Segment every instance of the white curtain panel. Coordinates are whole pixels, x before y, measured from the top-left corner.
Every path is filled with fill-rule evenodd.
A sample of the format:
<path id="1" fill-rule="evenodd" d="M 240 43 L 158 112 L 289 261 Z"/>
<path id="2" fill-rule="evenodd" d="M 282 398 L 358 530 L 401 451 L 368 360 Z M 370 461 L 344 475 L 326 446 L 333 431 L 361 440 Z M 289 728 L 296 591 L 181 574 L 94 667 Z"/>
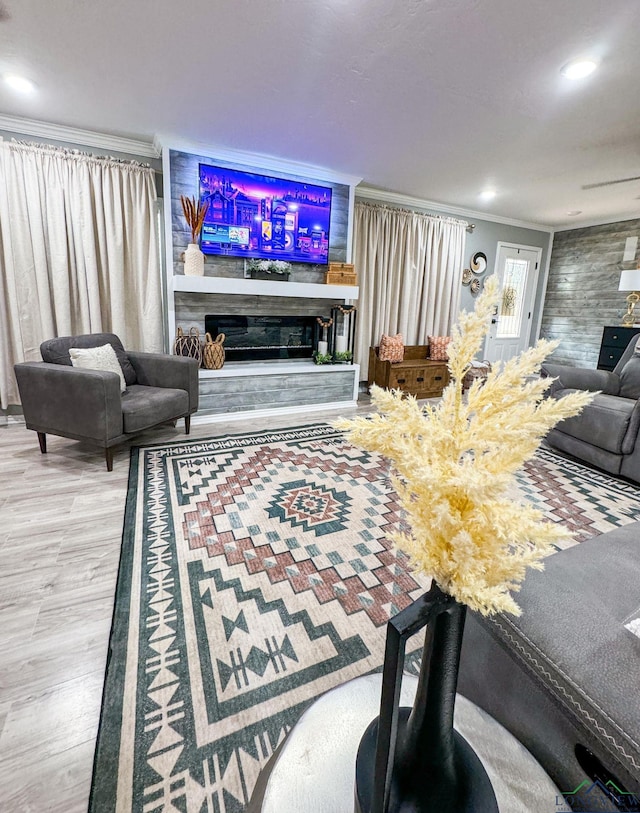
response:
<path id="1" fill-rule="evenodd" d="M 355 206 L 354 229 L 354 258 L 360 288 L 355 360 L 360 366 L 363 379 L 367 371 L 369 347 L 377 345 L 383 333 L 391 334 L 402 333 L 406 345 L 426 344 L 428 335 L 449 335 L 458 315 L 466 236 L 466 222 L 454 219 L 442 218 L 390 207 L 357 202 Z"/>
<path id="2" fill-rule="evenodd" d="M 12 142 L 0 144 L 0 366 L 0 407 L 20 403 L 12 364 L 23 361 L 40 361 L 39 344 L 51 337 L 107 331 L 118 334 L 126 349 L 160 351 L 163 347 L 162 289 L 159 263 L 155 181 L 152 169 L 139 164 L 97 157 L 48 146 Z"/>

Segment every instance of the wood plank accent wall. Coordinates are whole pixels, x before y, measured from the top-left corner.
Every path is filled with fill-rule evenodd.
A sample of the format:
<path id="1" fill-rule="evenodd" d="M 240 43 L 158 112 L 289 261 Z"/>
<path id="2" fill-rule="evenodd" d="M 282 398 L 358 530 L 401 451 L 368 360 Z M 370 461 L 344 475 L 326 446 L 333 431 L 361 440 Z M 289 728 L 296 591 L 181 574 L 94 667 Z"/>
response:
<path id="1" fill-rule="evenodd" d="M 333 301 L 325 299 L 260 296 L 244 296 L 224 294 L 207 294 L 175 292 L 175 309 L 176 325 L 187 331 L 192 327 L 196 327 L 204 338 L 204 318 L 205 314 L 254 315 L 290 315 L 323 316 L 328 318 L 331 314 L 331 308 L 342 303 L 342 300 Z"/>
<path id="2" fill-rule="evenodd" d="M 332 208 L 331 213 L 329 259 L 333 262 L 346 262 L 349 200 L 349 186 L 332 182 L 243 166 L 209 157 L 170 150 L 170 173 L 173 261 L 174 274 L 184 274 L 184 267 L 181 256 L 190 241 L 190 232 L 185 222 L 180 200 L 181 195 L 198 196 L 200 163 L 262 173 L 299 181 L 313 182 L 332 188 Z M 205 255 L 205 276 L 244 278 L 244 260 L 240 258 Z M 291 282 L 323 283 L 326 266 L 302 263 L 292 263 Z"/>
<path id="3" fill-rule="evenodd" d="M 199 412 L 210 414 L 247 411 L 258 409 L 274 409 L 311 404 L 325 404 L 341 402 L 349 402 L 353 400 L 354 379 L 354 368 L 341 369 L 341 365 L 334 365 L 330 371 L 315 371 L 302 374 L 283 373 L 250 377 L 243 376 L 222 378 L 205 378 L 200 380 L 200 393 Z"/>
<path id="4" fill-rule="evenodd" d="M 561 344 L 551 358 L 557 363 L 596 368 L 604 325 L 619 325 L 626 308 L 626 293 L 618 291 L 621 270 L 635 268 L 638 257 L 632 262 L 622 262 L 626 238 L 640 236 L 640 218 L 621 222 L 558 232 L 554 236 L 541 328 L 541 338 L 561 339 Z"/>

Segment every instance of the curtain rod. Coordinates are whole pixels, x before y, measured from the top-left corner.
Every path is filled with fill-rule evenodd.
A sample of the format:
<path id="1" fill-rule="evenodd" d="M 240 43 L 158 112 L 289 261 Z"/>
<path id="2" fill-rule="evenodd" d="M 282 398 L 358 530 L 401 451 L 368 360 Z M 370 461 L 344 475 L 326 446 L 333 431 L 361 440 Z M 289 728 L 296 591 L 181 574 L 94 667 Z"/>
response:
<path id="1" fill-rule="evenodd" d="M 433 220 L 439 220 L 450 224 L 463 225 L 468 232 L 472 232 L 476 224 L 469 224 L 467 221 L 451 217 L 433 214 L 426 212 L 421 212 L 416 210 L 399 207 L 383 203 L 370 203 L 366 201 L 356 201 L 355 206 L 365 207 L 371 209 L 377 209 L 406 214 L 416 215 Z"/>
<path id="2" fill-rule="evenodd" d="M 12 138 L 11 141 L 4 142 L 11 148 L 43 153 L 56 154 L 66 158 L 71 158 L 81 160 L 92 160 L 98 162 L 121 166 L 126 168 L 155 171 L 149 163 L 145 163 L 130 159 L 120 158 L 113 156 L 97 155 L 93 153 L 78 149 L 54 145 L 43 142 L 38 142 L 22 140 Z"/>

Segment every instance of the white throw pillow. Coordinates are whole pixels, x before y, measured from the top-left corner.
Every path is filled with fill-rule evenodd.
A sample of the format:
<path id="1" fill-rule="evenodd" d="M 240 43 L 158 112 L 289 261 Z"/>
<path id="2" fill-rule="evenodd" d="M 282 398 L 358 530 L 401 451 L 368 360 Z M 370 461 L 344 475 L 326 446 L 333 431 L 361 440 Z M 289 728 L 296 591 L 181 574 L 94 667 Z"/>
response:
<path id="1" fill-rule="evenodd" d="M 69 348 L 69 354 L 73 367 L 99 370 L 113 372 L 118 374 L 120 379 L 120 388 L 121 392 L 125 392 L 126 388 L 126 384 L 123 372 L 114 350 L 111 344 L 106 344 L 102 346 L 90 348 Z"/>

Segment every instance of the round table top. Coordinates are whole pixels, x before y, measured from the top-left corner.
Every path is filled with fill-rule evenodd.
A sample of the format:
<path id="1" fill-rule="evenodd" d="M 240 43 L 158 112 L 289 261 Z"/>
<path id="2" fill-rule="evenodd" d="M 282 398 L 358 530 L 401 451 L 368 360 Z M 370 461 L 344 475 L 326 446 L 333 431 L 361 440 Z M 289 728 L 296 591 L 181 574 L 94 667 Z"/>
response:
<path id="1" fill-rule="evenodd" d="M 326 693 L 303 714 L 260 777 L 247 813 L 298 813 L 353 813 L 355 768 L 357 749 L 364 730 L 380 711 L 381 675 L 370 675 L 350 681 Z M 539 813 L 542 809 L 554 813 L 570 811 L 558 789 L 533 757 L 515 737 L 489 715 L 462 696 L 457 695 L 454 727 L 470 744 L 481 760 L 493 785 L 500 813 Z M 400 706 L 412 706 L 418 679 L 406 673 L 403 677 Z"/>

